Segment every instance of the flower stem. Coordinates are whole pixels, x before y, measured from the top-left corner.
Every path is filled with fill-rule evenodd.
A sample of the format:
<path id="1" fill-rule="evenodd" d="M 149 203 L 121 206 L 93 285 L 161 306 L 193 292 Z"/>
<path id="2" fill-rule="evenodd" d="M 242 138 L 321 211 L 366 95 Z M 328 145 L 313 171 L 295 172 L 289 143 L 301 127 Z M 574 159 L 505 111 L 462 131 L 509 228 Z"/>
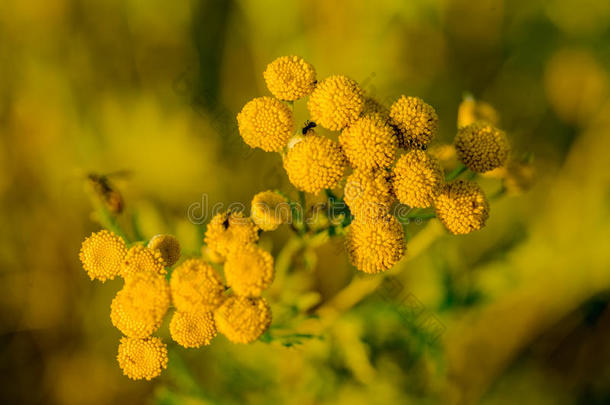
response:
<path id="1" fill-rule="evenodd" d="M 448 174 L 446 175 L 445 180 L 448 181 L 454 180 L 467 170 L 467 167 L 462 164 Z"/>

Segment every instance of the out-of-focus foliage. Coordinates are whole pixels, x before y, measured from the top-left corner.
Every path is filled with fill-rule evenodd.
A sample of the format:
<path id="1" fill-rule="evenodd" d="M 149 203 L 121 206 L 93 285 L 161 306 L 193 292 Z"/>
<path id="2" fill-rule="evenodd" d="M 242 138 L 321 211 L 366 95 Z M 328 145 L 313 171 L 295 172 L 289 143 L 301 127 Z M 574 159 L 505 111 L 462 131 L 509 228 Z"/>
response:
<path id="1" fill-rule="evenodd" d="M 487 0 L 339 2 L 321 1 L 209 1 L 27 0 L 0 2 L 0 293 L 2 400 L 13 403 L 105 404 L 128 403 L 393 403 L 606 403 L 610 397 L 610 161 L 605 157 L 610 146 L 610 112 L 609 87 L 610 5 L 596 0 L 511 1 Z M 286 54 L 299 54 L 316 67 L 319 79 L 337 73 L 349 75 L 384 102 L 404 94 L 421 97 L 438 110 L 441 142 L 449 143 L 456 133 L 457 108 L 465 91 L 495 106 L 516 154 L 533 153 L 537 178 L 530 192 L 493 201 L 487 228 L 459 239 L 447 237 L 434 219 L 428 227 L 411 223 L 408 259 L 393 271 L 392 285 L 354 274 L 343 253 L 341 240 L 318 247 L 288 246 L 286 256 L 275 259 L 287 272 L 270 290 L 275 320 L 262 342 L 237 346 L 217 337 L 214 346 L 196 351 L 170 346 L 168 371 L 151 383 L 129 381 L 115 364 L 119 334 L 109 322 L 110 300 L 121 283 L 92 284 L 77 261 L 81 238 L 99 227 L 92 216 L 88 173 L 107 174 L 124 199 L 123 226 L 131 231 L 134 212 L 144 238 L 167 232 L 177 236 L 187 257 L 200 249 L 206 209 L 217 203 L 246 202 L 264 189 L 291 189 L 278 156 L 248 149 L 237 134 L 235 115 L 250 98 L 267 93 L 262 73 L 270 60 Z M 279 231 L 261 242 L 277 256 L 288 238 L 288 231 Z M 491 195 L 493 182 L 483 178 L 480 183 Z M 354 289 L 341 290 L 355 277 Z M 160 335 L 169 338 L 166 324 Z M 297 102 L 297 114 L 306 108 Z"/>

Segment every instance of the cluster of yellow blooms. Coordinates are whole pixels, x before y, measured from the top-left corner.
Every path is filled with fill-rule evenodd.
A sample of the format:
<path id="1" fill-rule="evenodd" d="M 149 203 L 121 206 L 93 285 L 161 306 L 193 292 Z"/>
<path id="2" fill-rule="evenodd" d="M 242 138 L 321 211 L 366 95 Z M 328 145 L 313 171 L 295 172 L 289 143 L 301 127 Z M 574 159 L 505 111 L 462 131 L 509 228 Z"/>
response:
<path id="1" fill-rule="evenodd" d="M 168 282 L 166 277 L 168 269 L 179 261 L 181 252 L 179 241 L 171 235 L 155 235 L 146 246 L 137 243 L 128 249 L 122 238 L 106 230 L 94 233 L 83 242 L 80 253 L 81 261 L 90 278 L 105 281 L 119 276 L 124 279 L 124 285 L 112 301 L 110 315 L 112 323 L 124 336 L 120 341 L 117 360 L 125 375 L 133 379 L 151 379 L 158 376 L 168 364 L 167 347 L 160 338 L 152 336 L 160 327 L 171 305 L 175 308 L 169 326 L 171 338 L 182 347 L 193 348 L 209 345 L 219 331 L 234 343 L 249 343 L 258 339 L 271 325 L 271 308 L 261 294 L 274 280 L 274 261 L 272 255 L 257 245 L 259 231 L 273 229 L 289 221 L 290 211 L 283 205 L 288 201 L 278 193 L 266 191 L 256 195 L 252 202 L 252 217 L 246 217 L 240 212 L 226 212 L 217 214 L 208 225 L 204 240 L 207 245 L 205 250 L 212 262 L 224 264 L 224 282 L 214 265 L 201 258 L 192 258 L 183 261 L 172 270 Z"/>
<path id="2" fill-rule="evenodd" d="M 343 185 L 343 198 L 354 218 L 348 230 L 346 244 L 351 263 L 366 273 L 378 273 L 391 268 L 405 253 L 406 247 L 403 229 L 398 219 L 391 214 L 391 208 L 396 201 L 414 208 L 433 208 L 436 216 L 452 234 L 465 234 L 483 227 L 488 217 L 489 205 L 481 188 L 472 181 L 457 180 L 447 183 L 440 162 L 426 150 L 438 131 L 438 117 L 433 107 L 416 97 L 401 96 L 388 108 L 367 94 L 355 80 L 337 74 L 318 82 L 314 68 L 298 56 L 284 56 L 270 63 L 264 73 L 265 82 L 273 97 L 265 96 L 249 101 L 237 116 L 239 131 L 247 145 L 269 151 L 280 152 L 290 182 L 299 190 L 309 193 L 316 193 Z M 496 128 L 497 115 L 491 106 L 468 99 L 460 107 L 460 120 L 454 146 L 457 156 L 467 168 L 476 173 L 488 172 L 505 164 L 509 153 L 508 141 L 504 132 Z M 292 108 L 294 101 L 306 97 L 311 122 L 296 132 Z M 318 125 L 330 131 L 340 131 L 338 137 L 317 134 L 312 128 Z M 219 247 L 216 252 L 221 256 L 226 256 Z M 344 177 L 349 167 L 352 173 Z"/>

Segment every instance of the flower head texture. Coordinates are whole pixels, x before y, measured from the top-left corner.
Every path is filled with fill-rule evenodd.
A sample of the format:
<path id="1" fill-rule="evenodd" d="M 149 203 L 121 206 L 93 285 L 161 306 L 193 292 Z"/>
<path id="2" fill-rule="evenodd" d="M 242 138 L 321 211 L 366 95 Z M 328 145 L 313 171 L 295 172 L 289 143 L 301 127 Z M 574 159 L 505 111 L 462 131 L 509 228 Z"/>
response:
<path id="1" fill-rule="evenodd" d="M 303 97 L 309 94 L 314 90 L 316 82 L 316 73 L 314 67 L 298 56 L 285 56 L 276 59 L 268 65 L 263 74 L 265 81 L 270 92 L 276 97 L 281 100 L 293 101 Z"/>
<path id="2" fill-rule="evenodd" d="M 485 122 L 476 122 L 465 127 L 459 129 L 454 142 L 458 158 L 473 172 L 482 173 L 504 165 L 509 155 L 509 147 L 508 140 L 504 132 Z"/>
<path id="3" fill-rule="evenodd" d="M 276 99 L 271 97 L 259 97 L 248 102 L 237 116 L 239 132 L 243 139 L 249 146 L 254 148 L 258 147 L 267 152 L 282 150 L 286 145 L 294 130 L 294 122 L 293 115 L 290 109 L 287 105 Z"/>
<path id="4" fill-rule="evenodd" d="M 402 226 L 394 216 L 389 214 L 375 219 L 369 218 L 355 217 L 349 228 L 346 240 L 346 249 L 351 263 L 360 270 L 366 273 L 373 274 L 382 272 L 387 270 L 394 266 L 403 256 L 406 248 Z"/>
<path id="5" fill-rule="evenodd" d="M 396 156 L 398 145 L 398 138 L 394 130 L 380 114 L 364 115 L 343 131 L 339 137 L 339 142 L 346 156 L 352 167 L 369 170 L 389 167 L 393 162 Z"/>
<path id="6" fill-rule="evenodd" d="M 457 124 L 459 129 L 478 121 L 484 121 L 495 126 L 499 124 L 499 116 L 495 109 L 489 104 L 485 102 L 476 100 L 471 97 L 467 97 L 460 103 L 458 110 L 458 119 Z"/>
<path id="7" fill-rule="evenodd" d="M 260 296 L 263 290 L 267 289 L 272 284 L 274 277 L 274 260 L 270 253 L 256 245 L 252 244 L 232 251 L 225 262 L 224 269 L 227 285 L 232 288 L 235 294 L 241 296 Z"/>
<path id="8" fill-rule="evenodd" d="M 383 170 L 375 171 L 355 170 L 352 174 L 347 177 L 345 186 L 343 199 L 350 209 L 351 213 L 357 217 L 377 217 L 382 216 L 388 213 L 395 198 L 392 192 L 392 187 L 388 177 L 388 173 Z"/>
<path id="9" fill-rule="evenodd" d="M 245 217 L 242 211 L 229 211 L 216 214 L 207 226 L 204 241 L 210 250 L 224 260 L 232 249 L 241 247 L 246 244 L 253 243 L 259 239 L 258 228 L 251 218 Z"/>
<path id="10" fill-rule="evenodd" d="M 84 269 L 92 280 L 97 279 L 103 282 L 109 279 L 114 279 L 114 277 L 120 274 L 122 263 L 127 251 L 124 240 L 113 233 L 106 230 L 103 230 L 96 233 L 92 233 L 82 244 L 79 256 Z"/>
<path id="11" fill-rule="evenodd" d="M 147 247 L 139 245 L 135 245 L 128 250 L 126 255 L 125 255 L 121 271 L 121 275 L 126 278 L 138 273 L 165 274 L 165 262 L 160 251 L 150 249 Z"/>
<path id="12" fill-rule="evenodd" d="M 184 312 L 176 311 L 173 315 L 169 326 L 172 339 L 180 345 L 186 348 L 197 348 L 203 345 L 209 345 L 211 341 L 217 334 L 217 330 L 212 312 L 197 311 L 193 312 Z"/>
<path id="13" fill-rule="evenodd" d="M 390 115 L 394 125 L 401 131 L 401 147 L 413 147 L 420 148 L 429 144 L 436 134 L 438 127 L 438 117 L 433 107 L 416 97 L 407 97 L 403 95 L 391 106 Z"/>
<path id="14" fill-rule="evenodd" d="M 432 205 L 434 196 L 438 194 L 444 182 L 444 176 L 439 161 L 427 153 L 420 150 L 410 150 L 398 160 L 393 170 L 394 176 L 393 186 L 398 200 L 403 204 L 418 208 L 425 208 Z"/>
<path id="15" fill-rule="evenodd" d="M 175 268 L 171 275 L 170 282 L 171 292 L 173 303 L 177 310 L 182 312 L 205 311 L 211 311 L 222 303 L 224 296 L 224 287 L 221 278 L 213 267 L 209 264 L 200 259 L 190 259 L 185 261 Z"/>
<path id="16" fill-rule="evenodd" d="M 345 76 L 340 75 L 336 75 L 327 78 L 317 85 L 316 89 L 312 93 L 309 98 L 307 106 L 312 120 L 323 127 L 332 130 L 340 130 L 347 126 L 358 118 L 362 112 L 364 107 L 364 92 L 360 87 L 357 82 Z"/>
<path id="17" fill-rule="evenodd" d="M 291 216 L 291 210 L 287 199 L 279 193 L 269 190 L 258 193 L 254 196 L 251 203 L 251 218 L 258 227 L 264 231 L 272 231 L 276 229 L 282 224 L 288 222 Z"/>
<path id="18" fill-rule="evenodd" d="M 251 298 L 236 296 L 232 296 L 225 301 L 222 306 L 217 309 L 214 314 L 218 331 L 227 337 L 228 340 L 234 343 L 250 343 L 256 340 L 269 328 L 272 319 L 270 307 L 264 298 Z"/>
<path id="19" fill-rule="evenodd" d="M 179 241 L 174 236 L 170 235 L 163 234 L 159 234 L 152 237 L 149 242 L 147 246 L 150 249 L 154 251 L 158 251 L 165 262 L 165 266 L 169 267 L 174 265 L 178 261 L 180 257 L 181 250 Z"/>
<path id="20" fill-rule="evenodd" d="M 316 193 L 327 188 L 333 188 L 343 176 L 346 166 L 346 162 L 345 157 L 338 143 L 328 138 L 313 134 L 306 136 L 298 143 L 289 149 L 284 159 L 284 167 L 288 175 L 290 182 L 298 189 L 310 193 Z"/>
<path id="21" fill-rule="evenodd" d="M 170 292 L 165 278 L 161 275 L 149 273 L 138 273 L 129 277 L 124 286 L 117 294 L 111 303 L 111 323 L 126 336 L 137 338 L 144 338 L 149 336 L 160 327 L 164 316 L 170 305 Z"/>
<path id="22" fill-rule="evenodd" d="M 389 117 L 390 111 L 389 109 L 376 99 L 372 97 L 366 96 L 363 110 L 362 115 L 380 114 L 386 119 Z"/>
<path id="23" fill-rule="evenodd" d="M 437 217 L 452 234 L 467 234 L 475 230 L 479 230 L 484 226 L 489 214 L 489 205 L 486 197 L 481 189 L 476 183 L 462 180 L 457 180 L 447 184 L 435 198 L 434 204 Z"/>
<path id="24" fill-rule="evenodd" d="M 119 345 L 117 359 L 120 367 L 125 375 L 131 379 L 136 380 L 144 379 L 150 380 L 160 375 L 163 370 L 167 367 L 168 359 L 168 354 L 167 347 L 159 337 L 151 337 L 142 339 L 127 337 L 122 337 Z"/>

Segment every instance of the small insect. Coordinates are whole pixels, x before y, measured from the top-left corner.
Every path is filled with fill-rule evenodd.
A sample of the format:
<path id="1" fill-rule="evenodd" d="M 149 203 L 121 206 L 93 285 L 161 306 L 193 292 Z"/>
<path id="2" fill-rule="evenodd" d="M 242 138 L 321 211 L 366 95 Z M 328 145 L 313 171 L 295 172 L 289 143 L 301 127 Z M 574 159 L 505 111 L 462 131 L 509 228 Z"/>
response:
<path id="1" fill-rule="evenodd" d="M 93 173 L 88 173 L 87 178 L 96 195 L 103 203 L 110 212 L 114 214 L 120 214 L 124 208 L 124 201 L 120 192 L 114 188 L 108 177 L 126 173 L 122 172 L 118 172 L 112 174 L 104 175 Z"/>
<path id="2" fill-rule="evenodd" d="M 312 129 L 316 127 L 318 125 L 314 122 L 309 120 L 305 122 L 305 125 L 302 130 L 302 134 L 305 135 Z"/>

